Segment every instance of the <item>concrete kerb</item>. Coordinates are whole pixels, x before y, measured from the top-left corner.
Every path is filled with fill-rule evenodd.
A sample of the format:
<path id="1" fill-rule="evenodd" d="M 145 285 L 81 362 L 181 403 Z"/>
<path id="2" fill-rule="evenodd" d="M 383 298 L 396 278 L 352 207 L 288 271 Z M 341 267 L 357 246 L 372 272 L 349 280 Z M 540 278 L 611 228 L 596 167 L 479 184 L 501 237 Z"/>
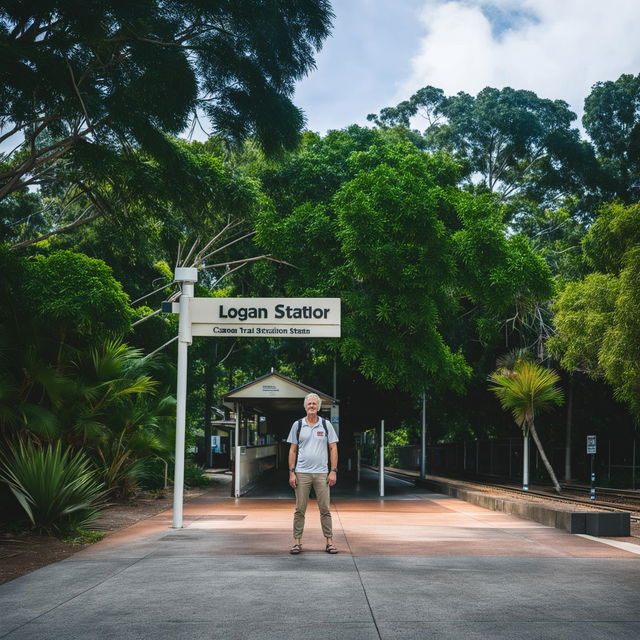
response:
<path id="1" fill-rule="evenodd" d="M 599 512 L 591 510 L 580 511 L 568 508 L 556 508 L 543 504 L 514 500 L 472 490 L 452 482 L 430 479 L 416 480 L 417 484 L 433 491 L 463 500 L 471 504 L 495 511 L 509 514 L 567 531 L 574 534 L 586 534 L 599 537 L 628 537 L 630 533 L 630 514 L 621 512 Z"/>

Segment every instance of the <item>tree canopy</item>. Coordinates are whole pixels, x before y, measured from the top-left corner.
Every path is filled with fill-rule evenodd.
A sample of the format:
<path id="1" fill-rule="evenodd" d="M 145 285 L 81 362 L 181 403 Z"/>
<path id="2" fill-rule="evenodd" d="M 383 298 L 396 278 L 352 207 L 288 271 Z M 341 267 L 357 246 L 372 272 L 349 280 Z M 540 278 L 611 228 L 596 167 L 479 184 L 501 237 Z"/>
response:
<path id="1" fill-rule="evenodd" d="M 340 295 L 344 304 L 343 337 L 338 347 L 345 362 L 354 364 L 360 373 L 383 387 L 409 389 L 416 392 L 427 386 L 462 389 L 471 372 L 463 354 L 468 345 L 456 335 L 456 317 L 464 307 L 475 339 L 494 338 L 501 323 L 535 300 L 551 296 L 550 274 L 544 262 L 533 253 L 524 237 L 505 237 L 501 208 L 491 195 L 477 196 L 456 187 L 463 169 L 449 155 L 424 153 L 400 132 L 372 132 L 354 127 L 346 131 L 329 133 L 324 139 L 316 138 L 278 172 L 265 175 L 265 185 L 274 202 L 273 207 L 264 209 L 257 220 L 257 240 L 263 247 L 295 264 L 295 271 L 278 270 L 286 293 L 293 295 Z M 293 188 L 282 198 L 282 182 L 288 176 L 298 176 L 300 167 L 306 172 L 304 182 L 293 177 Z M 322 181 L 327 172 L 331 177 L 329 182 Z"/>
<path id="2" fill-rule="evenodd" d="M 506 198 L 517 195 L 549 202 L 559 194 L 584 188 L 587 171 L 594 171 L 598 168 L 591 147 L 580 140 L 579 133 L 571 124 L 577 118 L 564 101 L 539 98 L 534 92 L 507 87 L 500 89 L 488 87 L 479 92 L 475 97 L 463 92 L 447 98 L 442 90 L 429 86 L 419 90 L 408 100 L 395 107 L 383 109 L 378 116 L 370 114 L 368 118 L 380 126 L 408 126 L 420 117 L 426 120 L 428 126 L 424 132 L 424 145 L 430 150 L 449 150 L 465 162 L 469 178 L 480 177 L 483 187 Z"/>
<path id="3" fill-rule="evenodd" d="M 610 181 L 609 188 L 609 196 L 619 198 L 628 204 L 636 202 L 640 195 L 640 75 L 623 74 L 616 81 L 596 82 L 585 102 L 585 109 L 582 121 Z"/>
<path id="4" fill-rule="evenodd" d="M 599 217 L 584 238 L 585 253 L 590 262 L 597 270 L 580 280 L 568 283 L 555 303 L 557 334 L 549 344 L 550 349 L 557 355 L 564 368 L 581 370 L 596 378 L 603 377 L 612 385 L 618 398 L 628 404 L 636 418 L 640 420 L 640 322 L 637 314 L 640 261 L 639 205 L 626 206 L 616 203 L 603 208 Z"/>
<path id="5" fill-rule="evenodd" d="M 206 117 L 214 131 L 236 141 L 253 134 L 268 152 L 294 147 L 305 118 L 291 100 L 295 82 L 314 66 L 314 54 L 329 33 L 332 15 L 328 0 L 309 0 L 262 2 L 258 0 L 224 3 L 212 0 L 175 3 L 166 0 L 150 3 L 89 3 L 76 0 L 29 2 L 18 0 L 0 6 L 0 141 L 15 148 L 0 160 L 0 198 L 46 180 L 50 168 L 61 160 L 80 167 L 88 165 L 95 170 L 115 152 L 127 154 L 135 146 L 156 159 L 170 164 L 178 159 L 162 134 L 179 134 L 193 118 Z"/>

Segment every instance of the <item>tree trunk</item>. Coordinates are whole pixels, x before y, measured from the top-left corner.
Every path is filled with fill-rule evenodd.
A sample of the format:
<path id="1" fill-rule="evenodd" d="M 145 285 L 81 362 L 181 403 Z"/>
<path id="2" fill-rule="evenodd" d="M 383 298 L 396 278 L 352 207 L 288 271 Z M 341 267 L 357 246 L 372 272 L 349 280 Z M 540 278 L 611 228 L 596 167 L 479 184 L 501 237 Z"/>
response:
<path id="1" fill-rule="evenodd" d="M 542 445 L 539 439 L 533 420 L 530 424 L 530 432 L 536 444 L 536 446 L 546 468 L 553 483 L 555 489 L 557 493 L 561 493 L 561 489 L 555 474 L 545 453 Z"/>
<path id="2" fill-rule="evenodd" d="M 566 433 L 565 444 L 565 467 L 564 478 L 565 482 L 570 482 L 572 474 L 571 463 L 571 452 L 572 430 L 573 406 L 574 380 L 573 374 L 570 375 L 567 403 Z"/>

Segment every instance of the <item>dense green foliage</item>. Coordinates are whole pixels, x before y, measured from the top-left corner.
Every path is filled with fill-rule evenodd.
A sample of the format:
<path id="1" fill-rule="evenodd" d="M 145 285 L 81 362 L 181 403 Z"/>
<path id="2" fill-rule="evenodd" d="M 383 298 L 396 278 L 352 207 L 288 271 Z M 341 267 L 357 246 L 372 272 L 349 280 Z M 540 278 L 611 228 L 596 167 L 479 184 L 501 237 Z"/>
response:
<path id="1" fill-rule="evenodd" d="M 11 456 L 21 438 L 42 447 L 51 460 L 67 445 L 88 458 L 97 482 L 114 497 L 131 497 L 142 483 L 157 483 L 157 467 L 171 461 L 176 406 L 171 395 L 176 376 L 169 359 L 147 357 L 175 335 L 175 318 L 154 316 L 157 301 L 175 293 L 171 275 L 177 252 L 203 269 L 208 258 L 224 266 L 239 239 L 251 236 L 250 218 L 264 205 L 258 181 L 239 172 L 231 159 L 233 145 L 248 137 L 268 155 L 295 148 L 305 118 L 291 100 L 295 82 L 314 66 L 313 56 L 329 32 L 332 14 L 327 0 L 304 0 L 294 3 L 248 1 L 240 3 L 196 2 L 139 4 L 88 4 L 66 0 L 50 3 L 11 2 L 0 7 L 0 141 L 5 149 L 0 156 L 0 241 L 14 244 L 0 247 L 0 438 Z M 171 137 L 206 119 L 218 136 L 205 143 L 188 143 Z M 216 275 L 202 272 L 200 296 L 223 276 L 223 269 Z M 217 364 L 195 353 L 192 362 L 209 370 Z M 58 512 L 45 526 L 62 526 L 63 514 Z M 233 257 L 242 257 L 250 249 L 238 248 Z"/>
<path id="2" fill-rule="evenodd" d="M 629 204 L 637 201 L 640 194 L 640 183 L 638 179 L 640 172 L 640 75 L 623 74 L 616 81 L 596 82 L 585 102 L 585 110 L 582 122 L 593 144 L 609 180 L 609 192 Z"/>
<path id="3" fill-rule="evenodd" d="M 595 378 L 604 378 L 612 385 L 618 398 L 629 406 L 636 419 L 640 421 L 640 322 L 635 312 L 640 301 L 640 205 L 625 206 L 615 203 L 602 208 L 597 220 L 584 238 L 585 254 L 596 271 L 583 279 L 567 284 L 555 304 L 558 333 L 548 345 L 557 354 L 564 368 L 583 371 Z"/>
<path id="4" fill-rule="evenodd" d="M 585 173 L 598 171 L 592 148 L 580 140 L 578 131 L 570 126 L 575 117 L 565 101 L 542 99 L 531 91 L 517 90 L 507 87 L 501 90 L 487 87 L 474 97 L 463 92 L 447 98 L 441 90 L 428 86 L 418 91 L 407 101 L 395 107 L 383 109 L 378 116 L 371 114 L 369 119 L 384 127 L 401 125 L 408 127 L 415 116 L 422 117 L 428 125 L 423 137 L 425 149 L 434 150 L 448 150 L 463 160 L 468 181 L 480 176 L 482 187 L 511 199 L 516 196 L 548 202 L 569 191 L 577 192 L 585 186 Z"/>
<path id="5" fill-rule="evenodd" d="M 335 364 L 345 440 L 385 419 L 398 445 L 417 442 L 420 397 L 428 391 L 428 435 L 434 441 L 507 435 L 513 427 L 486 388 L 498 355 L 513 348 L 530 347 L 538 363 L 515 362 L 492 381 L 504 404 L 537 437 L 534 412 L 560 402 L 559 384 L 571 382 L 583 428 L 600 433 L 627 428 L 629 413 L 640 417 L 640 323 L 637 318 L 640 265 L 639 75 L 595 84 L 585 106 L 583 138 L 566 103 L 508 87 L 447 96 L 436 87 L 425 87 L 400 104 L 370 116 L 373 128 L 354 126 L 322 135 L 301 131 L 304 115 L 290 102 L 295 82 L 313 66 L 313 55 L 329 32 L 331 10 L 326 0 L 215 2 L 124 4 L 11 2 L 0 7 L 0 43 L 4 55 L 0 79 L 0 137 L 17 149 L 0 157 L 0 420 L 0 439 L 5 446 L 4 482 L 14 489 L 6 461 L 33 458 L 41 468 L 74 466 L 112 499 L 131 497 L 142 486 L 161 486 L 173 454 L 176 317 L 158 313 L 160 300 L 175 299 L 174 266 L 199 267 L 198 296 L 325 296 L 342 298 L 341 340 L 195 340 L 189 353 L 188 443 L 200 427 L 207 433 L 221 393 L 274 369 L 330 392 Z M 176 137 L 198 113 L 216 132 L 205 142 L 187 142 Z M 545 441 L 559 447 L 562 417 L 558 411 L 543 424 Z M 45 528 L 79 526 L 82 520 L 46 517 Z M 548 370 L 550 353 L 568 373 L 562 381 Z M 191 483 L 203 481 L 200 468 L 193 466 Z M 54 498 L 37 488 L 44 508 Z M 623 407 L 607 396 L 611 388 Z"/>
<path id="6" fill-rule="evenodd" d="M 207 117 L 213 129 L 235 140 L 254 133 L 268 151 L 294 146 L 304 118 L 290 100 L 295 81 L 314 66 L 313 54 L 328 34 L 332 15 L 326 0 L 301 0 L 295 3 L 247 1 L 226 3 L 199 1 L 141 3 L 89 3 L 72 0 L 4 3 L 0 11 L 0 45 L 4 53 L 0 85 L 0 119 L 5 137 L 24 135 L 18 151 L 2 166 L 0 199 L 28 184 L 41 183 L 48 168 L 61 161 L 96 169 L 119 153 L 138 147 L 169 164 L 180 161 L 164 141 L 163 133 L 180 134 L 197 109 Z"/>
<path id="7" fill-rule="evenodd" d="M 64 534 L 85 526 L 98 517 L 101 509 L 106 505 L 104 489 L 98 473 L 92 467 L 89 460 L 82 452 L 73 453 L 70 447 L 63 450 L 60 443 L 39 447 L 29 441 L 18 441 L 9 449 L 0 453 L 0 480 L 7 483 L 34 527 L 48 533 L 56 532 Z"/>
<path id="8" fill-rule="evenodd" d="M 500 206 L 490 195 L 474 196 L 457 188 L 461 167 L 447 155 L 426 155 L 401 135 L 393 132 L 377 133 L 353 127 L 346 131 L 329 133 L 324 139 L 309 138 L 303 150 L 277 173 L 266 173 L 265 183 L 273 198 L 274 207 L 263 211 L 257 221 L 258 243 L 296 265 L 296 271 L 280 272 L 283 290 L 290 295 L 340 295 L 344 305 L 343 338 L 337 346 L 344 361 L 355 365 L 363 375 L 380 385 L 418 392 L 426 386 L 461 390 L 471 374 L 460 343 L 447 343 L 444 333 L 451 333 L 461 306 L 470 306 L 481 338 L 494 337 L 502 319 L 551 295 L 550 273 L 544 262 L 534 254 L 523 236 L 506 237 Z M 280 199 L 280 185 L 284 177 L 298 172 L 302 165 L 306 173 L 303 187 Z M 329 166 L 335 189 L 331 193 L 323 179 Z M 320 202 L 312 201 L 314 185 L 320 185 Z"/>

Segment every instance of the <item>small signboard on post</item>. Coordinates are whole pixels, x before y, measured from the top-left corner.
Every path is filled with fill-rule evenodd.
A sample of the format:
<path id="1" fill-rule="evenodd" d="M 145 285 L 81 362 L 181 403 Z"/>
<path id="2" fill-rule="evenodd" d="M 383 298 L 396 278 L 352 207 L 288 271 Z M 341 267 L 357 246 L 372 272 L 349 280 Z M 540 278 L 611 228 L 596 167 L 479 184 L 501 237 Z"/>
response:
<path id="1" fill-rule="evenodd" d="M 596 435 L 587 435 L 587 454 L 591 456 L 591 478 L 590 499 L 595 501 L 596 497 L 595 474 L 595 456 L 597 448 L 597 440 Z"/>

